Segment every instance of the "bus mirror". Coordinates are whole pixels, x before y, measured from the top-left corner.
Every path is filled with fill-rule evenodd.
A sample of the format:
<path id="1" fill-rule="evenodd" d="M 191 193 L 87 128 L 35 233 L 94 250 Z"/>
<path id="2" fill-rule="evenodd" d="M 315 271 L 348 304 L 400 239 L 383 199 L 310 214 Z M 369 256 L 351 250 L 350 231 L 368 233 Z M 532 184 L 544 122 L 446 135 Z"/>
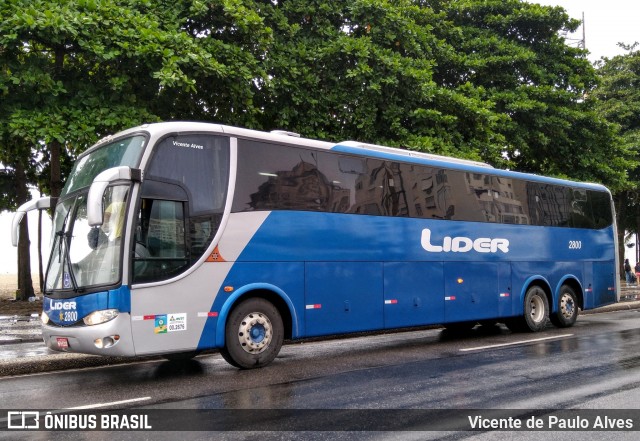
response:
<path id="1" fill-rule="evenodd" d="M 103 198 L 106 188 L 112 183 L 118 181 L 135 181 L 139 182 L 141 179 L 141 171 L 138 169 L 132 169 L 126 166 L 121 166 L 108 169 L 102 172 L 95 177 L 88 192 L 87 207 L 87 218 L 90 226 L 99 226 L 103 224 Z"/>
<path id="2" fill-rule="evenodd" d="M 35 209 L 40 210 L 50 208 L 51 204 L 51 197 L 44 197 L 37 199 L 33 199 L 27 202 L 20 206 L 14 214 L 12 221 L 12 225 L 11 236 L 12 244 L 15 248 L 18 244 L 18 232 L 20 223 L 26 213 Z"/>

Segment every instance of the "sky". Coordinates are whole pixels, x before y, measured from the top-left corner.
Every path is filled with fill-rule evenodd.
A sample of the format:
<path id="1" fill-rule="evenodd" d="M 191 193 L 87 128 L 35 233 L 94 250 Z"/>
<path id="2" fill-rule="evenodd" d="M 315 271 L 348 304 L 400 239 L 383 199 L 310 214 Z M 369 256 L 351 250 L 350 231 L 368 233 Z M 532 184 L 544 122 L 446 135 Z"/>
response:
<path id="1" fill-rule="evenodd" d="M 603 57 L 609 58 L 626 52 L 616 44 L 620 42 L 631 44 L 640 40 L 640 0 L 541 0 L 528 2 L 563 7 L 571 17 L 581 20 L 584 12 L 585 38 L 586 48 L 590 53 L 589 58 L 593 63 Z M 3 212 L 0 216 L 0 274 L 17 274 L 17 249 L 11 246 L 11 226 L 12 214 Z M 29 216 L 29 227 L 31 239 L 32 272 L 37 274 L 37 214 L 33 211 Z M 43 249 L 48 247 L 50 233 L 50 221 L 46 221 L 43 226 Z M 571 39 L 582 39 L 583 31 L 581 27 L 576 34 L 567 36 Z M 577 44 L 571 40 L 570 44 Z"/>
<path id="2" fill-rule="evenodd" d="M 593 62 L 605 57 L 610 58 L 627 52 L 616 44 L 620 42 L 627 44 L 632 44 L 636 41 L 640 42 L 640 28 L 638 24 L 640 17 L 640 0 L 540 0 L 527 2 L 563 7 L 572 18 L 581 20 L 584 12 L 584 25 L 586 49 L 590 52 L 589 59 Z M 582 26 L 576 34 L 567 36 L 572 39 L 582 39 Z"/>

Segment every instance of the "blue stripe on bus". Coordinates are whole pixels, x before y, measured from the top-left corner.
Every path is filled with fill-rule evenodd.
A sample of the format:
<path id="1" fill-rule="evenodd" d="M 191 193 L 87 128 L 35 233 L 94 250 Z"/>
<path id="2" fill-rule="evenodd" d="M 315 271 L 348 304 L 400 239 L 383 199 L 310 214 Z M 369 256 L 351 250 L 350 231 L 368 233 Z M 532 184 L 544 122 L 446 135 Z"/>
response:
<path id="1" fill-rule="evenodd" d="M 221 288 L 211 309 L 221 316 L 209 318 L 198 347 L 202 349 L 224 345 L 224 322 L 233 300 L 256 287 L 286 298 L 290 311 L 295 312 L 293 338 L 408 326 L 517 316 L 523 313 L 523 300 L 529 283 L 535 281 L 547 285 L 554 296 L 551 308 L 557 310 L 556 295 L 563 281 L 572 280 L 584 288 L 584 309 L 615 302 L 614 250 L 608 239 L 613 236 L 612 227 L 602 230 L 557 228 L 357 215 L 306 212 L 272 211 L 235 262 L 222 286 L 234 286 L 234 293 L 227 293 Z M 491 239 L 500 239 L 495 248 L 491 249 Z M 424 248 L 440 249 L 440 253 L 428 250 Z M 430 233 L 425 240 L 424 229 Z"/>
<path id="2" fill-rule="evenodd" d="M 614 250 L 611 246 L 612 227 L 601 230 L 562 228 L 439 220 L 329 213 L 273 211 L 265 221 L 239 256 L 238 261 L 482 261 L 529 261 L 533 255 L 539 261 L 577 261 L 589 257 L 594 261 L 614 260 Z M 505 252 L 499 240 L 508 240 L 508 248 Z M 456 249 L 447 250 L 447 242 L 459 245 Z M 500 247 L 496 250 L 490 249 L 493 240 Z M 428 251 L 428 248 L 444 248 L 441 252 Z M 428 243 L 424 240 L 428 231 Z"/>
<path id="3" fill-rule="evenodd" d="M 54 324 L 62 326 L 68 326 L 75 323 L 94 311 L 109 309 L 117 309 L 121 312 L 130 312 L 131 308 L 130 295 L 130 289 L 126 286 L 122 286 L 116 289 L 83 295 L 77 297 L 65 299 L 55 299 L 45 296 L 43 304 L 43 310 Z"/>

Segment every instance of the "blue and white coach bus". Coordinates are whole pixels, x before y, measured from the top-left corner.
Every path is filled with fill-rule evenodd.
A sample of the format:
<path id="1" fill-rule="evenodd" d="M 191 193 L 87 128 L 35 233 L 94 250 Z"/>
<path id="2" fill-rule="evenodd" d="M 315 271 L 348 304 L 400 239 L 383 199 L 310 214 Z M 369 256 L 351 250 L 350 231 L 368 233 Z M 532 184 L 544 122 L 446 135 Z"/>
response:
<path id="1" fill-rule="evenodd" d="M 168 357 L 191 356 L 205 349 L 218 348 L 227 361 L 240 368 L 256 368 L 272 362 L 286 339 L 435 324 L 461 329 L 484 321 L 506 323 L 511 330 L 539 331 L 550 321 L 561 328 L 574 325 L 579 311 L 617 302 L 618 271 L 614 215 L 611 194 L 605 187 L 494 169 L 486 164 L 349 141 L 335 144 L 301 138 L 285 132 L 267 133 L 206 123 L 171 122 L 140 126 L 103 139 L 78 158 L 56 205 L 42 316 L 44 341 L 50 349 L 114 356 L 160 354 Z M 12 241 L 17 242 L 17 225 L 26 211 L 48 207 L 50 201 L 45 198 L 22 205 L 14 217 Z"/>

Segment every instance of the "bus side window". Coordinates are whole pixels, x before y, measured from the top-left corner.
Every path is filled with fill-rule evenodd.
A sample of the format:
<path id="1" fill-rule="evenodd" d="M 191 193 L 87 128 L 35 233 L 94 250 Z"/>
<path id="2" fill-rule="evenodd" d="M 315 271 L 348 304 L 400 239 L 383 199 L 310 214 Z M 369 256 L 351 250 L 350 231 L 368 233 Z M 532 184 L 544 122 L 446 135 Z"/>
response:
<path id="1" fill-rule="evenodd" d="M 183 270 L 189 263 L 185 237 L 184 203 L 180 201 L 174 201 L 147 199 L 143 199 L 138 217 L 138 224 L 136 228 L 136 244 L 134 252 L 134 283 L 157 281 L 173 277 Z"/>

